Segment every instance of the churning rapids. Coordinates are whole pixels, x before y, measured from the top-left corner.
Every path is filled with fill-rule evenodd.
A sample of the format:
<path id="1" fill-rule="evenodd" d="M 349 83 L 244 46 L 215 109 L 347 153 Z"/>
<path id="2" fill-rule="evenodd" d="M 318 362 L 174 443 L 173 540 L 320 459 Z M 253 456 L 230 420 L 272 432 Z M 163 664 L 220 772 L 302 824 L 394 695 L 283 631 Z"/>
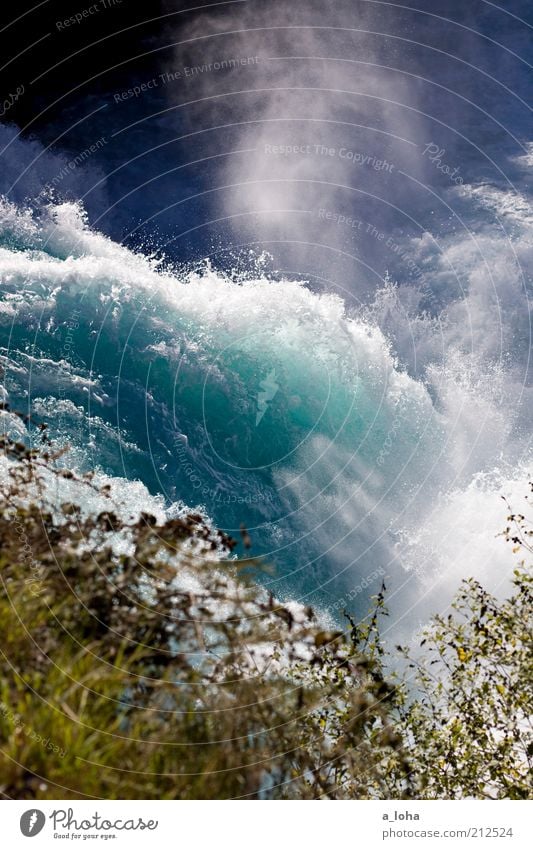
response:
<path id="1" fill-rule="evenodd" d="M 467 286 L 435 315 L 410 313 L 392 281 L 376 295 L 373 304 L 354 312 L 335 294 L 317 293 L 304 283 L 258 273 L 238 282 L 206 264 L 202 270 L 182 271 L 125 248 L 88 226 L 81 203 L 48 204 L 38 210 L 4 200 L 0 207 L 0 346 L 4 400 L 48 423 L 54 440 L 71 445 L 69 462 L 80 469 L 95 469 L 111 480 L 127 511 L 200 508 L 214 523 L 235 535 L 243 522 L 253 539 L 253 551 L 275 565 L 275 575 L 264 578 L 276 595 L 313 602 L 335 619 L 345 607 L 364 611 L 385 574 L 395 623 L 422 621 L 428 610 L 441 609 L 464 574 L 475 574 L 495 589 L 511 572 L 506 544 L 495 538 L 505 519 L 500 494 L 519 500 L 525 492 L 530 457 L 527 436 L 531 397 L 525 378 L 529 322 L 519 272 L 508 263 L 491 235 L 478 234 L 491 275 L 468 245 L 457 238 L 426 268 L 438 278 L 448 258 L 459 264 Z M 531 221 L 515 206 L 507 212 L 516 231 L 515 250 L 531 253 Z M 489 190 L 475 203 L 502 207 L 508 200 Z M 20 421 L 3 412 L 4 429 L 20 432 Z M 407 352 L 415 344 L 419 358 L 415 376 Z M 422 238 L 417 251 L 430 251 Z"/>

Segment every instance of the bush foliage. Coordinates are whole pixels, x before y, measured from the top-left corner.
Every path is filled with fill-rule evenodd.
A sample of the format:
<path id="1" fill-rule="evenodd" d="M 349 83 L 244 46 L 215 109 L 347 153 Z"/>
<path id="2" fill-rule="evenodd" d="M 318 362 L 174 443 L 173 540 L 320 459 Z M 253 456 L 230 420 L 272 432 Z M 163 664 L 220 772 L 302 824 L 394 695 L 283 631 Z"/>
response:
<path id="1" fill-rule="evenodd" d="M 409 664 L 416 670 L 417 696 L 405 711 L 400 722 L 406 740 L 410 741 L 412 766 L 419 777 L 420 795 L 424 798 L 478 798 L 525 799 L 530 796 L 533 761 L 532 709 L 533 697 L 532 605 L 533 599 L 531 573 L 522 566 L 514 571 L 514 591 L 509 598 L 500 603 L 476 581 L 469 579 L 464 582 L 447 617 L 435 616 L 422 641 L 423 658 Z"/>
<path id="2" fill-rule="evenodd" d="M 0 497 L 0 791 L 6 798 L 113 798 L 198 799 L 249 798 L 456 798 L 460 796 L 522 798 L 528 795 L 527 770 L 531 765 L 531 579 L 524 562 L 515 573 L 513 597 L 500 603 L 473 581 L 465 583 L 448 618 L 435 617 L 423 640 L 422 657 L 408 658 L 408 677 L 415 673 L 418 690 L 385 672 L 388 661 L 379 638 L 379 615 L 385 613 L 383 588 L 368 619 L 359 624 L 348 618 L 346 630 L 325 631 L 309 608 L 278 602 L 249 577 L 251 562 L 229 558 L 234 542 L 193 513 L 161 523 L 148 513 L 129 523 L 117 515 L 108 492 L 100 489 L 110 506 L 96 515 L 85 515 L 77 505 L 52 500 L 50 481 L 99 490 L 94 478 L 65 471 L 47 443 L 34 450 L 3 436 L 6 471 Z M 509 524 L 518 528 L 515 545 L 527 546 L 529 530 L 523 517 L 512 517 Z"/>
<path id="3" fill-rule="evenodd" d="M 383 680 L 377 659 L 362 653 L 350 634 L 322 630 L 309 609 L 280 604 L 243 574 L 242 564 L 225 558 L 234 544 L 224 535 L 212 532 L 198 514 L 157 523 L 154 517 L 143 513 L 135 523 L 125 524 L 111 510 L 85 517 L 74 503 L 63 504 L 59 511 L 49 505 L 44 473 L 51 473 L 53 459 L 6 440 L 3 445 L 12 459 L 0 514 L 0 640 L 1 693 L 0 734 L 2 757 L 0 784 L 4 796 L 19 798 L 299 798 L 385 795 L 391 755 L 400 770 L 409 771 L 388 715 L 393 690 Z M 56 468 L 53 475 L 73 481 L 74 474 Z M 95 487 L 90 478 L 79 479 L 79 486 Z"/>

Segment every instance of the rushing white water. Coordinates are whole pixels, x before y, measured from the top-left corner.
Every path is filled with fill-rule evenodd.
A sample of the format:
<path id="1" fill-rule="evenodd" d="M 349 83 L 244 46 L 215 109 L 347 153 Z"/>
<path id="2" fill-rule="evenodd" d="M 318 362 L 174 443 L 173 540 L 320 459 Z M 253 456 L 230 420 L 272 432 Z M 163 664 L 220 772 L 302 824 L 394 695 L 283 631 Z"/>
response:
<path id="1" fill-rule="evenodd" d="M 529 311 L 521 268 L 531 255 L 531 224 L 527 207 L 503 192 L 479 188 L 463 200 L 480 216 L 495 208 L 503 227 L 499 236 L 480 222 L 475 235 L 451 236 L 437 248 L 429 236 L 404 245 L 425 273 L 422 286 L 386 284 L 365 307 L 350 310 L 338 295 L 316 292 L 302 282 L 259 274 L 239 283 L 208 265 L 194 273 L 160 267 L 154 259 L 132 252 L 89 227 L 80 203 L 51 204 L 34 209 L 4 200 L 0 207 L 0 335 L 4 390 L 13 408 L 29 410 L 48 422 L 54 439 L 71 444 L 70 461 L 81 469 L 95 468 L 117 480 L 134 513 L 144 506 L 199 505 L 214 522 L 236 536 L 241 522 L 250 530 L 255 550 L 276 566 L 275 576 L 264 580 L 280 595 L 315 601 L 336 617 L 346 605 L 363 610 L 386 574 L 395 620 L 415 622 L 446 603 L 462 576 L 475 573 L 493 588 L 506 581 L 513 564 L 504 542 L 494 538 L 505 522 L 504 493 L 517 505 L 525 492 L 530 460 Z M 440 305 L 429 314 L 424 308 L 424 290 Z M 4 413 L 5 427 L 19 427 Z"/>

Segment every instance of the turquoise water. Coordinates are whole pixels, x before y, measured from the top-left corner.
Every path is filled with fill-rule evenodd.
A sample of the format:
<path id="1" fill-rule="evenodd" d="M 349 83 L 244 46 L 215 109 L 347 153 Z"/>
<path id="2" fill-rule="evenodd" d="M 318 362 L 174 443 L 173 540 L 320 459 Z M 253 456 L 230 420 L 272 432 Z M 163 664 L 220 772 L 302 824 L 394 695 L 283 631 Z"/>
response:
<path id="1" fill-rule="evenodd" d="M 337 616 L 340 598 L 366 610 L 369 596 L 378 590 L 378 576 L 390 576 L 394 592 L 417 595 L 430 532 L 420 527 L 457 476 L 450 439 L 450 407 L 435 403 L 435 393 L 399 366 L 381 329 L 366 316 L 349 312 L 339 296 L 316 293 L 300 282 L 260 277 L 237 283 L 207 265 L 197 273 L 164 270 L 153 260 L 130 251 L 89 228 L 79 204 L 62 204 L 34 216 L 5 202 L 1 206 L 1 251 L 0 351 L 5 389 L 12 407 L 29 411 L 48 423 L 54 440 L 71 446 L 69 462 L 81 469 L 96 469 L 123 482 L 124 493 L 136 481 L 135 508 L 142 507 L 142 494 L 160 496 L 170 512 L 184 505 L 200 508 L 212 521 L 237 537 L 243 522 L 254 541 L 252 551 L 275 565 L 275 574 L 262 578 L 277 594 L 315 602 Z M 476 479 L 469 502 L 475 512 L 475 492 L 487 492 Z"/>

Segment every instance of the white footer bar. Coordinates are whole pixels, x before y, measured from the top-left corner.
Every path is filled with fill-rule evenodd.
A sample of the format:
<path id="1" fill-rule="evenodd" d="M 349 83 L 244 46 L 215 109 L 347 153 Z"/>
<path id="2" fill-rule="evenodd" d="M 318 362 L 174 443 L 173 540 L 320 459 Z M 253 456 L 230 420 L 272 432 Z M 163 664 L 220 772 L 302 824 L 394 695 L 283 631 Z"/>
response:
<path id="1" fill-rule="evenodd" d="M 37 802 L 3 801 L 1 845 L 9 848 L 22 846 L 35 848 L 76 844 L 118 847 L 156 847 L 160 849 L 230 849 L 337 849 L 366 849 L 376 847 L 457 847 L 511 847 L 515 849 L 532 846 L 532 802 L 480 801 L 362 802 L 293 801 L 277 802 L 248 801 L 240 803 L 228 801 L 69 801 Z"/>

